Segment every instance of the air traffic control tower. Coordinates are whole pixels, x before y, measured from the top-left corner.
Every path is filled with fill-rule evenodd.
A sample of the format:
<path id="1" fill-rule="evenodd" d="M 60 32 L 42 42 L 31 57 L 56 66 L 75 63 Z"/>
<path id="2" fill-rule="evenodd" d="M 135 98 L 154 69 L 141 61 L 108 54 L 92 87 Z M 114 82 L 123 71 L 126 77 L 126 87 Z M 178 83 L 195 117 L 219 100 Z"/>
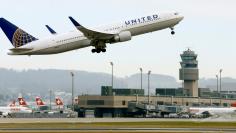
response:
<path id="1" fill-rule="evenodd" d="M 181 56 L 182 62 L 180 62 L 181 68 L 179 70 L 179 78 L 184 81 L 183 85 L 184 91 L 189 95 L 187 96 L 198 97 L 198 87 L 199 71 L 198 67 L 197 54 L 194 53 L 194 51 L 192 51 L 189 49 L 185 51 L 184 50 L 183 54 L 179 55 Z"/>

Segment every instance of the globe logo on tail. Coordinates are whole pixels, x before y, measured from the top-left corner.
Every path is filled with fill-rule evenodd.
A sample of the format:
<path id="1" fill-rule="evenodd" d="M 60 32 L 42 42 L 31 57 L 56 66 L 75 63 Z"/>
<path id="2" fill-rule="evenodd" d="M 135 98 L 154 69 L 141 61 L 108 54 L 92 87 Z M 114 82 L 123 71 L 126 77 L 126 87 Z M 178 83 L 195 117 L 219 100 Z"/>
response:
<path id="1" fill-rule="evenodd" d="M 12 42 L 15 47 L 19 47 L 31 42 L 37 40 L 36 38 L 30 35 L 21 29 L 19 27 L 14 33 L 12 40 Z"/>

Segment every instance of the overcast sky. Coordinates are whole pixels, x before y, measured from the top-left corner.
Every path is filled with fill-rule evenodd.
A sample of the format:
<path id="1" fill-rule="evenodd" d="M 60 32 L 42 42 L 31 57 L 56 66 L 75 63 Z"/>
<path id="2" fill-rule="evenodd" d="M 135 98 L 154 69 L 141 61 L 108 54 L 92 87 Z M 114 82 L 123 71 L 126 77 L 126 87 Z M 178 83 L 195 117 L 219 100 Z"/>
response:
<path id="1" fill-rule="evenodd" d="M 180 58 L 180 54 L 189 47 L 198 54 L 200 77 L 213 78 L 220 68 L 223 68 L 223 76 L 232 77 L 236 78 L 236 38 L 235 34 L 236 30 L 236 0 L 141 0 L 64 0 L 42 0 L 38 1 L 26 0 L 9 0 L 5 1 L 1 1 L 0 16 L 4 17 L 29 33 L 40 39 L 46 38 L 51 36 L 44 25 L 49 24 L 59 33 L 67 32 L 75 29 L 67 17 L 72 16 L 85 26 L 90 27 L 112 23 L 134 18 L 148 14 L 158 13 L 164 11 L 177 11 L 184 15 L 185 19 L 175 28 L 176 35 L 172 36 L 169 29 L 134 37 L 131 41 L 127 42 L 108 45 L 106 53 L 96 54 L 91 54 L 91 47 L 55 55 L 41 56 L 11 56 L 7 55 L 8 49 L 13 47 L 1 30 L 0 35 L 0 42 L 1 46 L 0 57 L 1 62 L 0 67 L 5 68 L 10 68 L 19 70 L 26 69 L 43 69 L 52 68 L 58 69 L 81 70 L 110 73 L 111 69 L 109 62 L 114 61 L 114 72 L 116 76 L 122 77 L 139 72 L 139 67 L 143 67 L 144 71 L 152 70 L 153 73 L 170 75 L 178 78 L 178 73 Z"/>

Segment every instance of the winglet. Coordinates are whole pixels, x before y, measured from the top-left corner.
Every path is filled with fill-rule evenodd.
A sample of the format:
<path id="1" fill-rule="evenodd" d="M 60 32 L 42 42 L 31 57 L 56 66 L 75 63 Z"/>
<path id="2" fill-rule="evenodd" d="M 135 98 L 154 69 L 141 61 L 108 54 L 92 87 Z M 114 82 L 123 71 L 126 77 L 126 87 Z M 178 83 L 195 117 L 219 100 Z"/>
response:
<path id="1" fill-rule="evenodd" d="M 77 21 L 70 16 L 69 17 L 69 18 L 73 24 L 77 27 L 77 26 L 81 26 Z"/>
<path id="2" fill-rule="evenodd" d="M 45 25 L 48 30 L 49 30 L 51 34 L 57 34 L 52 28 L 47 25 Z"/>

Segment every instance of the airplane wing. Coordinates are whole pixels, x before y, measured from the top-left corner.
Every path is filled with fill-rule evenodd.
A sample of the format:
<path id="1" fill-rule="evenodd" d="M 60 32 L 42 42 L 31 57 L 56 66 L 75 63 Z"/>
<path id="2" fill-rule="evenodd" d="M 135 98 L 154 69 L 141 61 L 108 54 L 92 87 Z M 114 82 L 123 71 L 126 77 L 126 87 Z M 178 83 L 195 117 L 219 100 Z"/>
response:
<path id="1" fill-rule="evenodd" d="M 84 27 L 80 24 L 74 19 L 71 17 L 68 18 L 71 20 L 71 21 L 79 31 L 81 31 L 84 35 L 85 36 L 90 39 L 101 40 L 105 40 L 110 39 L 116 35 L 117 34 L 109 33 L 108 33 L 96 31 L 91 30 Z"/>
<path id="2" fill-rule="evenodd" d="M 12 48 L 14 49 L 9 49 L 10 51 L 15 52 L 23 52 L 32 50 L 34 48 Z"/>

